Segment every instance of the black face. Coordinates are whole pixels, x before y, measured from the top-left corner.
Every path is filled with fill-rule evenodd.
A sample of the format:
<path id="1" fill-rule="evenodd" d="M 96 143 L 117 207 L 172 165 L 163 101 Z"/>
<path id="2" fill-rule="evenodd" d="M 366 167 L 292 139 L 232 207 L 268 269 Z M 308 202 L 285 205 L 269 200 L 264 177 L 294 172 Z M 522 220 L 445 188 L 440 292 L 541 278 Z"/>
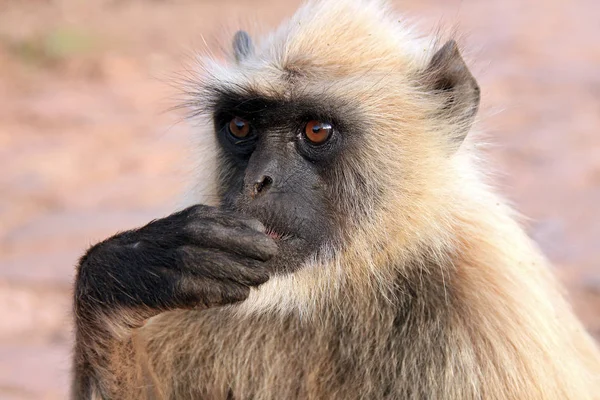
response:
<path id="1" fill-rule="evenodd" d="M 225 170 L 222 176 L 222 206 L 240 211 L 258 219 L 278 238 L 280 255 L 273 260 L 280 272 L 293 270 L 308 256 L 315 253 L 326 243 L 333 243 L 339 239 L 339 208 L 335 201 L 339 196 L 335 180 L 342 161 L 341 155 L 352 142 L 350 122 L 332 111 L 343 109 L 343 105 L 323 99 L 316 101 L 305 99 L 296 101 L 269 99 L 251 94 L 221 93 L 217 97 L 213 107 L 215 130 L 222 149 Z"/>

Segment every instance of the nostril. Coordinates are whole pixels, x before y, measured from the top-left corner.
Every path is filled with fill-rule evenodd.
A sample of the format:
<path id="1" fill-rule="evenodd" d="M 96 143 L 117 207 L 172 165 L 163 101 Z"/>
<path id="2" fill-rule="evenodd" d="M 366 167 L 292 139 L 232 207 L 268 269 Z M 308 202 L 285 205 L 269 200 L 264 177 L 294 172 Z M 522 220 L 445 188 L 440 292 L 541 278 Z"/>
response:
<path id="1" fill-rule="evenodd" d="M 273 182 L 272 178 L 268 176 L 264 175 L 254 184 L 254 194 L 255 196 L 264 191 L 268 190 L 271 186 Z"/>

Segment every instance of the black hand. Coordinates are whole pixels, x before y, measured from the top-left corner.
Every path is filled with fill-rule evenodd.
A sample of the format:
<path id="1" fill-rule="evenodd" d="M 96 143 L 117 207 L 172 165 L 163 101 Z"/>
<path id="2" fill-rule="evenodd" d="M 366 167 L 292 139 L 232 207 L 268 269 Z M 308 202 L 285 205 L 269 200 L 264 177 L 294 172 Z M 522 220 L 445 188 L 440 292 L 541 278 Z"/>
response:
<path id="1" fill-rule="evenodd" d="M 266 263 L 277 251 L 276 243 L 264 232 L 264 228 L 258 221 L 244 218 L 212 207 L 197 205 L 153 222 L 139 229 L 125 232 L 108 239 L 91 248 L 81 260 L 75 284 L 75 304 L 79 314 L 100 311 L 109 312 L 118 308 L 132 310 L 141 309 L 150 310 L 149 316 L 168 309 L 221 305 L 243 300 L 248 296 L 250 287 L 259 285 L 269 279 Z"/>

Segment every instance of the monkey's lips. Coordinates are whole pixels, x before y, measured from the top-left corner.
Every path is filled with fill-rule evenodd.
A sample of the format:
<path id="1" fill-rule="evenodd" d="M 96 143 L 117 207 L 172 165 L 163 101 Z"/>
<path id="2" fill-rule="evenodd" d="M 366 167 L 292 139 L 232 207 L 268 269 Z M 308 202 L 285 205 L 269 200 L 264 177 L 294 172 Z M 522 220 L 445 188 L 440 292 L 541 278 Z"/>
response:
<path id="1" fill-rule="evenodd" d="M 268 226 L 265 232 L 265 233 L 273 239 L 276 240 L 280 240 L 284 239 L 289 238 L 290 235 L 280 233 L 276 231 L 273 228 L 269 227 Z"/>
<path id="2" fill-rule="evenodd" d="M 279 220 L 266 210 L 268 212 L 246 212 L 247 216 L 256 219 L 264 225 L 264 233 L 277 242 L 286 242 L 290 244 L 298 242 L 303 242 L 301 231 L 297 231 L 294 226 L 285 220 L 283 221 Z"/>
<path id="3" fill-rule="evenodd" d="M 272 231 L 267 231 L 266 234 L 275 240 L 279 240 L 281 237 L 281 235 L 276 232 Z"/>
<path id="4" fill-rule="evenodd" d="M 268 236 L 277 241 L 290 241 L 294 239 L 298 239 L 299 237 L 293 234 L 286 230 L 285 231 L 276 227 L 272 224 L 265 223 L 265 232 Z"/>

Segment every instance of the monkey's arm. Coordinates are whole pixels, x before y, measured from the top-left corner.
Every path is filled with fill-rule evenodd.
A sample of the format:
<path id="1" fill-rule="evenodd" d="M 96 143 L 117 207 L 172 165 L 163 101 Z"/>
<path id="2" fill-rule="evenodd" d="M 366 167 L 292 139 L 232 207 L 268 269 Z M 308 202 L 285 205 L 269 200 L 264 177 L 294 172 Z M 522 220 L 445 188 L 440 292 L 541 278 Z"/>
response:
<path id="1" fill-rule="evenodd" d="M 266 261 L 276 253 L 277 247 L 258 221 L 246 219 L 208 206 L 194 206 L 163 219 L 157 220 L 141 228 L 116 235 L 92 247 L 80 260 L 75 281 L 74 306 L 76 336 L 72 393 L 73 399 L 87 399 L 96 396 L 114 399 L 143 397 L 143 367 L 135 348 L 132 332 L 143 324 L 146 319 L 168 310 L 217 306 L 243 300 L 248 296 L 250 288 L 268 280 Z"/>

